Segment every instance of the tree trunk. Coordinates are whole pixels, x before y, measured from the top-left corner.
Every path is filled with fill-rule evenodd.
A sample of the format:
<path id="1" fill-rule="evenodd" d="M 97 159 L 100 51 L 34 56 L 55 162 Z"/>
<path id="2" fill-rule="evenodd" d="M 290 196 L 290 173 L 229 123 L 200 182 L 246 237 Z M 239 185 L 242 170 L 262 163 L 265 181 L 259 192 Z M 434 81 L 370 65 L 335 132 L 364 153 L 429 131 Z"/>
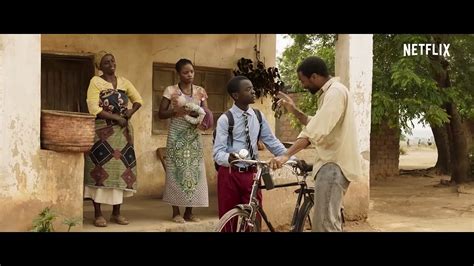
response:
<path id="1" fill-rule="evenodd" d="M 474 179 L 474 119 L 467 119 L 465 120 L 464 121 L 466 126 L 465 129 L 465 133 L 467 133 L 468 152 L 470 157 L 469 157 L 471 173 L 471 179 Z"/>
<path id="2" fill-rule="evenodd" d="M 438 127 L 432 126 L 431 127 L 436 145 L 437 149 L 438 156 L 435 168 L 438 173 L 447 175 L 451 173 L 451 162 L 450 155 L 448 134 L 447 132 L 448 124 L 444 124 L 442 127 Z"/>
<path id="3" fill-rule="evenodd" d="M 466 140 L 460 115 L 454 102 L 446 102 L 444 105 L 445 110 L 450 117 L 450 121 L 448 124 L 447 131 L 450 149 L 451 173 L 451 181 L 458 183 L 467 182 L 470 178 L 470 169 L 468 149 Z M 440 88 L 450 89 L 451 85 L 451 81 L 449 75 L 449 63 L 443 56 L 432 56 L 431 59 L 434 64 L 434 79 Z"/>
<path id="4" fill-rule="evenodd" d="M 470 168 L 468 150 L 467 144 L 466 137 L 460 116 L 455 103 L 448 103 L 446 107 L 447 112 L 450 117 L 450 128 L 452 135 L 452 141 L 453 153 L 451 153 L 451 157 L 452 179 L 457 183 L 467 182 L 470 178 Z"/>
<path id="5" fill-rule="evenodd" d="M 465 131 L 467 138 L 468 151 L 469 150 L 474 149 L 474 119 L 464 119 Z"/>

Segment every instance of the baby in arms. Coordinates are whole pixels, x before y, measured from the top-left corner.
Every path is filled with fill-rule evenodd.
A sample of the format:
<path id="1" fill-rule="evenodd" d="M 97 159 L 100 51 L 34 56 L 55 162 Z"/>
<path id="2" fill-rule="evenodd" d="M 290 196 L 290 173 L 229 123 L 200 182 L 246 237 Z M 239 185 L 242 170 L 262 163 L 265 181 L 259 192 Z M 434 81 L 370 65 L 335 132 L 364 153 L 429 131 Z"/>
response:
<path id="1" fill-rule="evenodd" d="M 195 112 L 199 115 L 196 117 L 194 117 L 188 114 L 184 116 L 184 119 L 188 122 L 192 124 L 196 125 L 200 124 L 203 120 L 206 114 L 206 113 L 203 108 L 193 102 L 190 102 L 186 101 L 185 96 L 184 94 L 179 94 L 177 93 L 172 95 L 172 101 L 174 106 L 178 106 L 179 107 L 184 106 L 186 110 L 191 112 Z"/>

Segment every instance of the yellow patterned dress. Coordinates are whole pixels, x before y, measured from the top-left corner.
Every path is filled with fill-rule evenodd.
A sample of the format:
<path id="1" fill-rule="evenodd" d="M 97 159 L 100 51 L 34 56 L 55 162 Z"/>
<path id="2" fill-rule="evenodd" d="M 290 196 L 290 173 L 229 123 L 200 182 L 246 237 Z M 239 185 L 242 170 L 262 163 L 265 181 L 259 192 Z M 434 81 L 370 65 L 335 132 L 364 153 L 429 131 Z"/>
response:
<path id="1" fill-rule="evenodd" d="M 122 127 L 118 125 L 116 121 L 104 119 L 96 118 L 95 125 L 95 143 L 89 152 L 85 153 L 84 192 L 84 198 L 89 198 L 98 203 L 113 205 L 122 204 L 123 198 L 132 196 L 136 191 L 137 182 L 136 159 L 133 140 L 133 129 L 130 121 L 127 127 Z M 126 111 L 129 102 L 136 102 L 143 103 L 142 99 L 131 82 L 121 77 L 117 77 L 117 89 L 113 88 L 112 84 L 95 75 L 91 80 L 88 91 L 88 96 L 87 100 L 90 113 L 96 115 L 103 110 L 112 113 L 122 115 Z"/>

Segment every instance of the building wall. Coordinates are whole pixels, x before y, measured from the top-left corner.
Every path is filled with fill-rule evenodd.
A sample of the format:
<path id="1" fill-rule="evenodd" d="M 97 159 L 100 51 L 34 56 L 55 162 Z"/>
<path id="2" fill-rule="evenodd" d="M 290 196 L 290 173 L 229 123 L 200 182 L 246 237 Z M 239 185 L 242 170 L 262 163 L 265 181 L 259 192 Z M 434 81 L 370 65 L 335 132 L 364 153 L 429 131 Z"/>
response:
<path id="1" fill-rule="evenodd" d="M 33 218 L 44 208 L 49 206 L 60 215 L 55 224 L 58 231 L 67 229 L 60 223 L 66 218 L 82 218 L 82 185 L 84 161 L 81 153 L 58 153 L 40 149 L 40 66 L 40 52 L 49 52 L 78 55 L 89 55 L 100 50 L 111 51 L 117 59 L 118 73 L 132 81 L 145 100 L 143 107 L 134 117 L 132 121 L 135 131 L 135 139 L 138 164 L 138 196 L 152 196 L 161 197 L 164 185 L 164 173 L 155 152 L 157 147 L 165 146 L 167 135 L 152 135 L 152 71 L 154 62 L 173 63 L 184 57 L 190 58 L 197 65 L 233 69 L 239 57 L 255 58 L 253 46 L 260 42 L 261 59 L 265 62 L 267 67 L 275 65 L 275 35 L 261 35 L 261 43 L 257 35 L 221 35 L 41 35 L 0 35 L 0 156 L 0 203 L 5 209 L 0 214 L 0 230 L 9 231 L 25 231 L 30 229 Z M 361 67 L 358 72 L 363 78 L 352 77 L 349 82 L 356 92 L 358 101 L 357 115 L 361 121 L 361 152 L 368 178 L 368 136 L 365 124 L 370 124 L 370 75 L 366 66 L 371 64 L 371 55 L 363 54 L 353 57 L 354 53 L 351 49 L 349 53 L 353 61 L 349 61 L 351 67 Z M 291 217 L 287 218 L 286 212 L 291 213 L 294 201 L 292 189 L 264 191 L 264 199 L 269 216 L 275 217 L 275 226 L 286 223 Z M 352 185 L 346 198 L 350 200 L 346 207 L 354 217 L 364 217 L 364 209 L 368 203 L 368 183 Z M 204 135 L 205 156 L 210 194 L 216 194 L 216 175 L 213 167 L 211 135 Z M 271 110 L 270 99 L 263 99 L 254 105 L 261 110 L 273 129 L 276 123 Z M 364 35 L 358 41 L 354 39 L 352 43 L 366 47 L 372 42 Z M 275 174 L 278 178 L 285 179 L 286 173 L 280 171 Z M 338 49 L 340 56 L 349 56 Z M 267 151 L 263 151 L 263 157 L 270 156 Z M 81 230 L 80 224 L 72 230 Z"/>
<path id="2" fill-rule="evenodd" d="M 371 34 L 338 34 L 338 39 L 336 45 L 336 60 L 335 65 L 336 76 L 341 77 L 341 82 L 349 88 L 353 95 L 355 116 L 359 141 L 360 158 L 362 166 L 363 176 L 363 181 L 351 183 L 345 197 L 344 203 L 347 220 L 357 220 L 367 218 L 369 205 L 369 177 L 370 155 L 371 106 L 373 53 L 372 50 L 373 43 Z"/>
<path id="3" fill-rule="evenodd" d="M 138 191 L 137 196 L 152 196 L 161 197 L 164 189 L 164 171 L 156 155 L 156 148 L 166 146 L 167 135 L 158 135 L 152 134 L 152 68 L 154 62 L 165 63 L 175 63 L 181 58 L 189 58 L 195 65 L 231 69 L 235 69 L 237 60 L 243 57 L 255 59 L 254 44 L 260 43 L 261 59 L 267 67 L 275 66 L 276 35 L 261 35 L 261 42 L 258 41 L 259 36 L 254 34 L 195 34 L 185 35 L 181 34 L 141 35 L 91 35 L 42 35 L 41 50 L 51 52 L 78 54 L 90 54 L 104 49 L 114 54 L 117 62 L 117 74 L 128 78 L 137 88 L 144 100 L 144 104 L 132 119 L 135 135 L 136 155 L 138 164 Z M 210 194 L 216 194 L 216 175 L 213 164 L 212 153 L 212 135 L 203 135 L 205 160 Z M 261 110 L 269 121 L 270 125 L 274 129 L 275 121 L 271 108 L 270 99 L 264 99 L 262 103 L 259 99 L 255 106 Z M 229 97 L 228 105 L 231 106 L 232 102 Z"/>
<path id="4" fill-rule="evenodd" d="M 72 230 L 80 230 L 82 222 L 82 189 L 78 184 L 82 184 L 83 162 L 82 154 L 59 154 L 49 151 L 40 150 L 40 35 L 0 35 L 0 183 L 0 205 L 3 209 L 0 213 L 0 231 L 26 231 L 31 229 L 33 219 L 46 207 L 51 207 L 58 216 L 54 224 L 56 231 L 62 231 L 67 228 L 61 222 L 66 218 L 78 218 L 80 224 Z"/>

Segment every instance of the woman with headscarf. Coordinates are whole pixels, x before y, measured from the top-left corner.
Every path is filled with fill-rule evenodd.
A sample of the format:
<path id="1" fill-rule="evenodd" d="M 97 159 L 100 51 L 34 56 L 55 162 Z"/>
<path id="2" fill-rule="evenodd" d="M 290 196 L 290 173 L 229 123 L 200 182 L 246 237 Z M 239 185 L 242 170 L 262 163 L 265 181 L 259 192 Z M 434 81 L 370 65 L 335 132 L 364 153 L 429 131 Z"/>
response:
<path id="1" fill-rule="evenodd" d="M 95 212 L 94 226 L 103 227 L 108 225 L 101 211 L 101 204 L 113 205 L 113 211 L 109 221 L 126 226 L 129 222 L 120 212 L 120 207 L 123 202 L 123 198 L 132 196 L 136 191 L 136 160 L 133 141 L 133 129 L 129 121 L 133 115 L 141 106 L 143 102 L 140 95 L 132 83 L 123 77 L 115 75 L 116 65 L 114 55 L 101 50 L 95 57 L 95 65 L 103 74 L 99 76 L 95 76 L 91 79 L 87 93 L 87 101 L 89 112 L 96 116 L 95 144 L 86 155 L 85 166 L 85 179 L 84 198 L 92 198 Z M 133 103 L 132 108 L 128 109 L 129 101 Z"/>
<path id="2" fill-rule="evenodd" d="M 208 207 L 208 191 L 206 175 L 203 156 L 203 147 L 200 130 L 204 130 L 210 125 L 203 125 L 202 122 L 205 117 L 210 117 L 206 115 L 207 101 L 208 96 L 204 88 L 193 84 L 194 76 L 194 68 L 192 62 L 187 59 L 182 59 L 177 62 L 175 67 L 180 80 L 177 84 L 167 87 L 164 91 L 159 110 L 159 118 L 164 119 L 171 118 L 169 129 L 167 142 L 166 171 L 165 188 L 163 196 L 163 200 L 172 205 L 172 220 L 178 223 L 184 223 L 185 221 L 196 222 L 201 220 L 192 214 L 192 207 Z M 182 217 L 180 214 L 179 206 L 186 208 Z"/>

